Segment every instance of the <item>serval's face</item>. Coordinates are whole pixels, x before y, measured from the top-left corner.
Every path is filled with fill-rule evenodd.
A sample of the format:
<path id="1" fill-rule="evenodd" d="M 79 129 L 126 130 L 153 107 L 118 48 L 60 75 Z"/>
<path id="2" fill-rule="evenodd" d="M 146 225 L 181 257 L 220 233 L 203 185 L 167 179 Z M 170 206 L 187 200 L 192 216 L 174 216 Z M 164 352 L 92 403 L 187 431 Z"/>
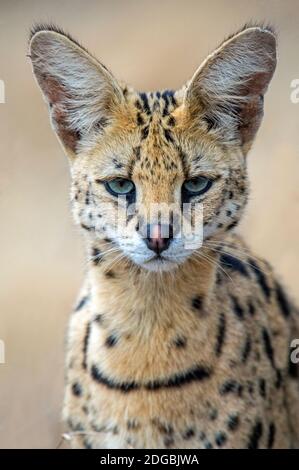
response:
<path id="1" fill-rule="evenodd" d="M 245 158 L 261 120 L 264 94 L 275 67 L 275 39 L 271 31 L 253 27 L 247 29 L 228 40 L 206 60 L 186 86 L 176 92 L 137 93 L 133 89 L 119 84 L 107 70 L 76 43 L 58 31 L 36 31 L 31 41 L 31 57 L 37 79 L 50 105 L 51 118 L 58 136 L 71 160 L 73 214 L 93 242 L 100 240 L 115 257 L 122 255 L 145 269 L 157 271 L 171 269 L 178 266 L 191 256 L 196 256 L 202 245 L 216 246 L 213 241 L 222 237 L 237 225 L 246 202 L 247 184 Z"/>

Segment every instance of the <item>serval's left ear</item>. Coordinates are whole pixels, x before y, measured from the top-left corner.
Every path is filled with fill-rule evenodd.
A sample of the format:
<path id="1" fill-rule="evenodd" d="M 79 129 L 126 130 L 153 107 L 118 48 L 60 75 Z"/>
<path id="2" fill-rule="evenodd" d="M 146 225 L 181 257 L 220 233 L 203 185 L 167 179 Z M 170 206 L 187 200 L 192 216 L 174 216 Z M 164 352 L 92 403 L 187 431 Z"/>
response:
<path id="1" fill-rule="evenodd" d="M 223 141 L 236 143 L 240 145 L 244 154 L 248 152 L 260 124 L 263 114 L 263 98 L 274 72 L 276 64 L 276 39 L 272 29 L 254 26 L 246 28 L 227 40 L 206 59 L 196 72 L 187 86 L 185 97 L 185 104 L 194 123 L 199 119 L 204 122 L 208 130 L 218 135 Z"/>
<path id="2" fill-rule="evenodd" d="M 34 74 L 48 104 L 53 127 L 67 154 L 71 157 L 75 156 L 81 143 L 92 137 L 93 133 L 100 133 L 112 117 L 114 112 L 123 99 L 123 94 L 120 86 L 110 72 L 74 40 L 56 27 L 52 26 L 38 26 L 33 30 L 30 43 L 29 54 L 32 62 Z"/>

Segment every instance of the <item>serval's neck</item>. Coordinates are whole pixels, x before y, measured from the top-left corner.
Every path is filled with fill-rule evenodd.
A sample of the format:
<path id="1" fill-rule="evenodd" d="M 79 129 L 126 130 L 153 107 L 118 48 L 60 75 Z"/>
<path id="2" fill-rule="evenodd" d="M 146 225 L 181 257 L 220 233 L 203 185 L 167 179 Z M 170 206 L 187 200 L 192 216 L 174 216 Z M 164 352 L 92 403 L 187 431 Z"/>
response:
<path id="1" fill-rule="evenodd" d="M 172 272 L 150 272 L 138 267 L 127 260 L 121 259 L 112 252 L 101 256 L 100 248 L 90 250 L 93 256 L 89 263 L 88 280 L 90 291 L 92 312 L 100 316 L 110 328 L 129 334 L 134 331 L 141 334 L 152 333 L 153 328 L 163 328 L 176 323 L 182 323 L 193 311 L 196 316 L 203 316 L 207 314 L 209 302 L 214 288 L 216 274 L 217 256 L 202 249 L 203 253 L 199 256 L 194 256 Z"/>

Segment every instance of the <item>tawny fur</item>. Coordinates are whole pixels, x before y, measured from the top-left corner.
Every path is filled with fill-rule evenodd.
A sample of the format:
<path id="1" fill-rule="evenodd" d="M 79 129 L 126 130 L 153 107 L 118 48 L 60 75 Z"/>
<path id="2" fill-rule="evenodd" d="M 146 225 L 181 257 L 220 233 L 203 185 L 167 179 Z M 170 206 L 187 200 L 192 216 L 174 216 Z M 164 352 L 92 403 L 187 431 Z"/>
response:
<path id="1" fill-rule="evenodd" d="M 85 234 L 88 264 L 84 286 L 70 320 L 67 341 L 66 377 L 64 420 L 71 434 L 73 448 L 288 448 L 299 446 L 299 380 L 296 365 L 290 363 L 290 343 L 299 333 L 298 316 L 268 264 L 254 256 L 234 231 L 244 209 L 248 193 L 246 157 L 262 118 L 263 97 L 275 68 L 275 35 L 270 29 L 259 26 L 249 26 L 223 43 L 201 66 L 187 85 L 177 92 L 169 91 L 141 94 L 117 82 L 110 72 L 77 43 L 57 28 L 44 26 L 33 30 L 30 49 L 34 73 L 49 105 L 53 126 L 71 162 L 72 187 L 71 196 L 73 215 Z M 188 254 L 177 244 L 177 260 L 173 269 L 149 271 L 138 254 L 144 249 L 144 242 L 136 232 L 138 218 L 145 216 L 151 203 L 176 204 L 179 212 L 182 183 L 198 174 L 215 179 L 211 190 L 195 200 L 204 206 L 204 239 L 202 247 Z M 130 178 L 138 189 L 137 214 L 124 221 L 123 231 L 132 235 L 128 243 L 120 240 L 111 221 L 117 210 L 115 200 L 103 187 L 103 181 L 116 177 Z"/>

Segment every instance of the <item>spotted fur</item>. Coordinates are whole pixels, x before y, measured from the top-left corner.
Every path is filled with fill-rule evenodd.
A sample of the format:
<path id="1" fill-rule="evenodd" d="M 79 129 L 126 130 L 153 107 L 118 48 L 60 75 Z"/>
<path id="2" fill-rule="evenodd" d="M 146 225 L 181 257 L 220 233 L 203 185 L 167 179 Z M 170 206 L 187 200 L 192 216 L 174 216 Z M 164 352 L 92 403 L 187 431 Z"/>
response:
<path id="1" fill-rule="evenodd" d="M 271 28 L 250 25 L 228 39 L 206 59 L 186 85 L 178 91 L 138 92 L 116 80 L 111 72 L 68 35 L 54 26 L 42 25 L 34 28 L 30 43 L 30 55 L 35 76 L 49 107 L 52 125 L 70 161 L 72 182 L 71 201 L 74 218 L 85 237 L 88 256 L 88 269 L 83 289 L 70 319 L 67 344 L 64 419 L 70 433 L 72 447 L 83 448 L 288 448 L 299 446 L 299 390 L 298 369 L 290 360 L 290 343 L 299 333 L 299 322 L 295 309 L 267 263 L 254 256 L 234 231 L 242 215 L 248 196 L 246 158 L 262 118 L 263 98 L 275 68 L 275 35 Z M 203 202 L 203 245 L 196 250 L 185 249 L 181 240 L 174 239 L 165 252 L 168 259 L 155 261 L 141 236 L 142 226 L 151 203 L 174 204 L 171 217 L 174 228 L 182 207 L 182 182 L 199 175 L 210 178 L 213 182 L 209 190 L 191 201 L 194 211 L 197 203 Z M 117 201 L 105 190 L 105 181 L 118 177 L 132 179 L 137 189 L 135 196 L 123 202 L 130 211 L 122 223 L 121 232 L 127 235 L 124 241 L 111 222 L 117 210 Z"/>

